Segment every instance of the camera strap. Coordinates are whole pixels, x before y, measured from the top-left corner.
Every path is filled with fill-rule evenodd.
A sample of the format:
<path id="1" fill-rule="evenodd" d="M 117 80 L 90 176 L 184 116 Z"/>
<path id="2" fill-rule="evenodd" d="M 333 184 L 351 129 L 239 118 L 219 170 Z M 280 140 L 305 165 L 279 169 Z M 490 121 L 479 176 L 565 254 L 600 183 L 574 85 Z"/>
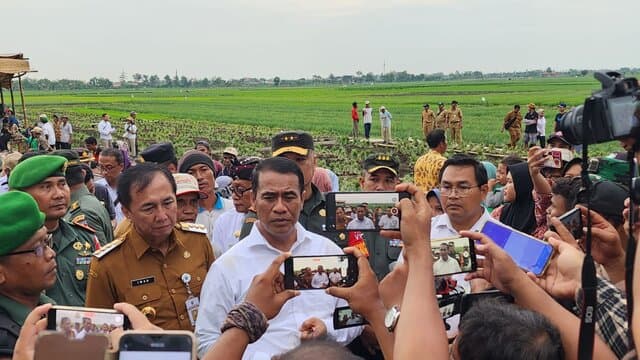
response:
<path id="1" fill-rule="evenodd" d="M 596 275 L 595 264 L 591 254 L 592 237 L 591 226 L 592 228 L 591 215 L 587 216 L 585 250 L 585 255 L 582 268 L 582 286 L 583 302 L 580 327 L 578 349 L 578 360 L 589 360 L 593 359 L 593 355 L 595 328 L 595 321 L 597 302 L 597 279 Z M 588 173 L 588 141 L 583 141 L 582 167 L 581 176 L 583 190 L 587 195 L 587 214 L 590 214 L 591 208 L 591 182 Z M 587 127 L 584 123 L 582 127 Z"/>
<path id="2" fill-rule="evenodd" d="M 629 182 L 628 187 L 630 192 L 629 201 L 629 221 L 628 240 L 626 249 L 625 268 L 625 291 L 627 303 L 627 321 L 629 348 L 634 348 L 634 343 L 632 333 L 631 321 L 633 313 L 633 279 L 634 265 L 636 250 L 636 243 L 633 231 L 636 213 L 635 208 L 635 203 L 633 199 L 633 180 L 636 175 L 635 157 L 634 151 L 632 150 L 627 153 L 627 160 L 629 164 Z"/>

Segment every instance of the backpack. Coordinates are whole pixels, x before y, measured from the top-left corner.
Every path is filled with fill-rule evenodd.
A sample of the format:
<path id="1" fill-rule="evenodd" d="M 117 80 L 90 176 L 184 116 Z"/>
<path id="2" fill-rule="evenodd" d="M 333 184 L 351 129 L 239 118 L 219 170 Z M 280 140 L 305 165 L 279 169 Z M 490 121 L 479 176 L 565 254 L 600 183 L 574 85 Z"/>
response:
<path id="1" fill-rule="evenodd" d="M 629 171 L 629 164 L 627 161 L 615 159 L 613 158 L 603 157 L 601 158 L 594 158 L 590 160 L 588 169 L 589 173 L 596 174 L 602 178 L 608 180 L 627 186 L 630 180 Z"/>

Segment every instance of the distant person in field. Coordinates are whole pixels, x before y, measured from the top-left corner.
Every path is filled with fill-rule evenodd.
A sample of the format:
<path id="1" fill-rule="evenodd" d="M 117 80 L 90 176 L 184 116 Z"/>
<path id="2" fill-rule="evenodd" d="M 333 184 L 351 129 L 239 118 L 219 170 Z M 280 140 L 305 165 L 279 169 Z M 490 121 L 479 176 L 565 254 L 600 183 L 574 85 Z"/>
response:
<path id="1" fill-rule="evenodd" d="M 104 113 L 101 120 L 98 125 L 98 128 L 100 143 L 103 149 L 111 148 L 113 139 L 112 134 L 116 132 L 116 129 L 112 125 L 110 121 L 110 116 L 106 113 Z"/>
<path id="2" fill-rule="evenodd" d="M 391 123 L 392 117 L 391 113 L 387 110 L 385 106 L 381 106 L 379 111 L 381 126 L 382 137 L 385 144 L 389 144 L 391 141 Z"/>
<path id="3" fill-rule="evenodd" d="M 429 151 L 417 160 L 414 167 L 414 182 L 422 191 L 427 192 L 438 186 L 439 182 L 439 178 L 440 170 L 447 158 L 443 156 L 447 149 L 447 144 L 444 129 L 436 129 L 429 133 L 426 139 L 429 149 Z"/>
<path id="4" fill-rule="evenodd" d="M 522 120 L 522 116 L 520 112 L 520 105 L 516 104 L 510 112 L 505 116 L 503 124 L 501 131 L 508 130 L 510 138 L 510 142 L 509 146 L 512 148 L 516 147 L 520 139 L 521 135 Z"/>
<path id="5" fill-rule="evenodd" d="M 137 137 L 138 129 L 135 123 L 135 118 L 132 116 L 128 117 L 124 126 L 124 132 L 123 137 L 127 144 L 129 149 L 129 153 L 131 157 L 135 158 L 137 155 Z M 135 112 L 131 112 L 134 114 L 135 116 Z"/>
<path id="6" fill-rule="evenodd" d="M 55 137 L 56 141 L 53 147 L 57 150 L 62 148 L 61 147 L 61 140 L 60 142 L 61 136 L 61 120 L 58 116 L 58 115 L 54 114 L 52 117 L 53 122 L 52 123 L 54 129 Z"/>
<path id="7" fill-rule="evenodd" d="M 540 147 L 544 148 L 546 145 L 546 121 L 544 109 L 538 109 L 537 114 L 538 112 L 537 129 L 537 134 L 538 140 L 540 144 Z"/>
<path id="8" fill-rule="evenodd" d="M 352 110 L 351 114 L 353 130 L 352 128 L 352 138 L 357 139 L 359 135 L 359 121 L 358 106 L 357 102 L 353 102 L 352 105 Z"/>
<path id="9" fill-rule="evenodd" d="M 525 148 L 528 148 L 535 145 L 537 141 L 537 125 L 538 115 L 536 111 L 536 106 L 531 102 L 528 106 L 528 112 L 524 115 L 525 123 L 525 134 L 524 138 Z"/>
<path id="10" fill-rule="evenodd" d="M 364 134 L 367 141 L 370 141 L 370 133 L 372 121 L 372 109 L 370 105 L 370 101 L 366 99 L 365 104 L 365 108 L 363 108 L 362 113 L 363 116 Z"/>
<path id="11" fill-rule="evenodd" d="M 438 105 L 438 110 L 436 116 L 435 124 L 435 128 L 442 129 L 446 131 L 447 129 L 446 117 L 447 113 L 445 106 L 443 102 L 439 102 Z"/>
<path id="12" fill-rule="evenodd" d="M 458 102 L 455 100 L 451 102 L 451 108 L 446 115 L 446 119 L 447 125 L 449 129 L 450 135 L 449 137 L 450 141 L 454 142 L 458 145 L 462 145 L 462 137 L 461 133 L 463 126 L 463 117 L 461 109 L 458 106 Z"/>
<path id="13" fill-rule="evenodd" d="M 423 110 L 421 116 L 422 124 L 422 128 L 425 139 L 431 131 L 435 128 L 435 116 L 434 112 L 430 109 L 430 105 L 428 104 L 424 104 L 423 106 Z"/>
<path id="14" fill-rule="evenodd" d="M 42 130 L 42 134 L 47 141 L 48 144 L 51 149 L 55 149 L 56 141 L 55 130 L 53 126 L 45 114 L 41 114 L 39 118 L 39 122 L 43 125 L 39 126 Z M 42 150 L 48 150 L 47 148 Z"/>
<path id="15" fill-rule="evenodd" d="M 91 168 L 95 168 L 97 166 L 99 159 L 99 155 L 102 150 L 102 148 L 98 146 L 97 138 L 93 137 L 87 137 L 84 141 L 85 146 L 86 148 L 91 154 L 94 160 L 91 163 Z"/>
<path id="16" fill-rule="evenodd" d="M 566 103 L 562 102 L 557 106 L 558 112 L 555 117 L 554 126 L 554 132 L 556 132 L 560 131 L 559 125 L 563 116 L 565 115 L 566 107 L 567 107 Z"/>
<path id="17" fill-rule="evenodd" d="M 61 149 L 71 149 L 71 145 L 73 140 L 73 129 L 71 125 L 67 116 L 62 116 L 60 126 L 60 140 L 59 144 Z"/>

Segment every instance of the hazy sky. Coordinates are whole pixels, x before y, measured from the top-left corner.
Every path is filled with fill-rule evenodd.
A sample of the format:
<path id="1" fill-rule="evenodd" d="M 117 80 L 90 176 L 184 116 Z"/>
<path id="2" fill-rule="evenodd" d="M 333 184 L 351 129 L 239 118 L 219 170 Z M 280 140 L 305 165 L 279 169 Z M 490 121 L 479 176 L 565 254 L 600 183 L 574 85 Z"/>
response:
<path id="1" fill-rule="evenodd" d="M 30 77 L 88 79 L 94 75 L 117 79 L 122 70 L 130 75 L 136 72 L 161 75 L 178 73 L 190 77 L 219 76 L 226 78 L 281 76 L 287 78 L 351 74 L 357 71 L 380 73 L 386 61 L 386 70 L 406 70 L 413 73 L 453 72 L 457 70 L 504 71 L 533 69 L 608 68 L 640 65 L 640 49 L 638 45 L 640 0 L 604 1 L 600 0 L 212 0 L 2 0 L 4 37 L 0 49 L 1 53 L 22 52 L 31 58 L 32 67 L 40 71 Z"/>

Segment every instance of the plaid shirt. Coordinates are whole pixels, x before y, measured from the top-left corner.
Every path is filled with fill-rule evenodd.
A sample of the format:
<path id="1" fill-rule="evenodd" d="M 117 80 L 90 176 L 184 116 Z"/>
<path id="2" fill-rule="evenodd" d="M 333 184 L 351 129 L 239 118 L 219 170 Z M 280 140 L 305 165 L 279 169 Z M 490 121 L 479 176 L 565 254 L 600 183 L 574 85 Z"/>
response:
<path id="1" fill-rule="evenodd" d="M 595 317 L 596 321 L 595 328 L 596 332 L 615 354 L 618 358 L 622 358 L 630 352 L 629 345 L 629 336 L 627 324 L 627 303 L 623 292 L 618 289 L 614 285 L 598 276 L 597 279 L 597 304 Z M 582 310 L 583 300 L 576 297 L 576 313 L 579 317 Z"/>

